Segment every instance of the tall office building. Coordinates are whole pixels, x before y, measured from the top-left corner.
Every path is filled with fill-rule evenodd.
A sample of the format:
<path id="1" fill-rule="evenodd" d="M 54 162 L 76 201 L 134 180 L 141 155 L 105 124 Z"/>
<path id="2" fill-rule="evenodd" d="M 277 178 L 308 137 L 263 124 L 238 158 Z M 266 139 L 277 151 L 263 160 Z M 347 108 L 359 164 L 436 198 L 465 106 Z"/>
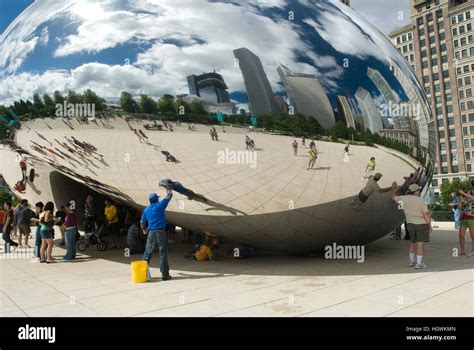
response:
<path id="1" fill-rule="evenodd" d="M 389 128 L 388 124 L 388 116 L 390 116 L 394 125 L 395 129 L 409 129 L 410 125 L 410 118 L 408 115 L 401 113 L 391 113 L 400 110 L 400 105 L 401 100 L 397 93 L 393 91 L 390 85 L 379 71 L 370 67 L 369 66 L 367 75 L 375 85 L 383 97 L 386 103 L 385 113 L 382 117 L 384 128 Z"/>
<path id="2" fill-rule="evenodd" d="M 383 123 L 381 117 L 380 112 L 375 101 L 371 95 L 365 88 L 359 87 L 356 92 L 355 95 L 362 113 L 364 128 L 369 130 L 373 133 L 377 133 L 381 130 L 383 130 Z"/>
<path id="3" fill-rule="evenodd" d="M 256 116 L 261 115 L 270 115 L 277 116 L 280 114 L 271 86 L 259 57 L 257 56 L 247 48 L 241 48 L 233 51 L 234 55 L 237 60 L 243 76 L 252 115 Z"/>
<path id="4" fill-rule="evenodd" d="M 474 33 L 473 28 L 474 0 L 410 0 L 411 24 L 393 31 L 390 35 L 393 43 L 408 61 L 425 90 L 433 112 L 435 121 L 435 130 L 428 130 L 437 134 L 435 175 L 433 181 L 435 196 L 439 196 L 439 185 L 444 182 L 469 177 L 474 179 L 474 105 L 472 81 L 474 72 Z"/>
<path id="5" fill-rule="evenodd" d="M 356 130 L 358 129 L 356 125 L 356 119 L 348 100 L 345 96 L 337 96 L 337 106 L 338 110 L 339 120 L 345 122 L 346 126 L 354 128 Z"/>
<path id="6" fill-rule="evenodd" d="M 284 114 L 288 114 L 289 110 L 288 111 L 288 106 L 285 100 L 282 96 L 276 95 L 274 96 L 275 100 L 280 112 Z"/>
<path id="7" fill-rule="evenodd" d="M 334 111 L 327 95 L 324 89 L 317 78 L 312 75 L 294 73 L 287 67 L 280 64 L 277 71 L 282 81 L 290 101 L 290 108 L 293 107 L 295 113 L 310 117 L 314 117 L 320 124 L 323 128 L 331 128 L 335 123 Z"/>
<path id="8" fill-rule="evenodd" d="M 230 102 L 229 95 L 227 91 L 228 88 L 222 76 L 215 72 L 210 73 L 205 73 L 199 76 L 191 75 L 187 77 L 187 81 L 190 94 L 198 96 L 202 98 L 203 100 L 214 103 L 226 103 Z"/>

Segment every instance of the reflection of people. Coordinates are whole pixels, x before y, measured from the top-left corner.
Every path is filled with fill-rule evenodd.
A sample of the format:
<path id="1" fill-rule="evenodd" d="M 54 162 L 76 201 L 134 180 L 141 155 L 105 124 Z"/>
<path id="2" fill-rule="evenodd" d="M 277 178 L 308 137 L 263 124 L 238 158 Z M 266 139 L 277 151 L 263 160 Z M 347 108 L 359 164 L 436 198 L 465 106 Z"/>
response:
<path id="1" fill-rule="evenodd" d="M 167 234 L 165 230 L 166 224 L 166 220 L 165 211 L 173 195 L 172 190 L 167 188 L 167 195 L 163 200 L 159 201 L 159 197 L 156 193 L 149 195 L 149 206 L 144 211 L 141 218 L 141 225 L 144 235 L 148 235 L 143 260 L 148 261 L 147 276 L 148 281 L 151 281 L 151 276 L 149 268 L 149 264 L 156 244 L 158 243 L 160 260 L 160 269 L 163 281 L 171 279 L 169 272 L 169 268 L 167 254 Z"/>
<path id="2" fill-rule="evenodd" d="M 292 144 L 292 145 L 294 152 L 294 156 L 297 156 L 298 150 L 298 143 L 296 139 L 295 139 Z"/>
<path id="3" fill-rule="evenodd" d="M 317 160 L 318 150 L 315 148 L 317 147 L 312 147 L 309 152 L 310 159 L 309 162 L 307 170 L 313 169 L 316 161 Z"/>
<path id="4" fill-rule="evenodd" d="M 387 188 L 381 189 L 377 182 L 382 178 L 382 174 L 378 173 L 373 176 L 369 177 L 369 179 L 365 187 L 360 191 L 358 195 L 351 203 L 352 206 L 356 208 L 365 203 L 374 192 L 384 193 L 392 190 L 393 186 Z"/>
<path id="5" fill-rule="evenodd" d="M 365 170 L 365 174 L 362 178 L 362 180 L 367 179 L 371 176 L 373 176 L 376 166 L 375 158 L 373 156 L 368 163 Z"/>
<path id="6" fill-rule="evenodd" d="M 417 269 L 424 269 L 428 266 L 423 262 L 424 250 L 424 243 L 430 241 L 429 235 L 432 231 L 431 222 L 431 215 L 426 204 L 420 196 L 422 188 L 415 184 L 411 184 L 408 189 L 408 195 L 400 196 L 396 196 L 397 187 L 395 182 L 395 185 L 392 191 L 392 200 L 400 205 L 405 215 L 408 229 L 409 229 L 411 242 L 409 250 L 409 267 L 414 267 Z"/>
<path id="7" fill-rule="evenodd" d="M 460 193 L 463 197 L 463 209 L 461 217 L 461 227 L 459 232 L 460 256 L 466 256 L 465 249 L 465 233 L 468 228 L 471 238 L 472 242 L 472 247 L 470 257 L 474 256 L 474 214 L 472 208 L 473 203 L 474 199 L 474 196 L 464 191 L 460 191 Z"/>

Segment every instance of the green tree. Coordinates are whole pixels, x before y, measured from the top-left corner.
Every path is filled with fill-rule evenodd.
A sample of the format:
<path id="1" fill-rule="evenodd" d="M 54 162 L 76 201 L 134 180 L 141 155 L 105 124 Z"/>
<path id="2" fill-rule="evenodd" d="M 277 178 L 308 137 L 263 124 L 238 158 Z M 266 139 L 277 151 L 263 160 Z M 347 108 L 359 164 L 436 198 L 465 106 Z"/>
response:
<path id="1" fill-rule="evenodd" d="M 48 114 L 52 114 L 55 113 L 55 109 L 56 110 L 54 101 L 46 92 L 43 96 L 44 107 L 43 112 Z"/>
<path id="2" fill-rule="evenodd" d="M 136 101 L 134 100 L 132 95 L 128 92 L 124 91 L 121 95 L 120 100 L 120 105 L 122 110 L 127 113 L 138 113 L 139 111 L 139 107 Z"/>
<path id="3" fill-rule="evenodd" d="M 159 111 L 164 114 L 174 116 L 175 112 L 174 97 L 171 95 L 166 94 L 162 96 L 159 100 L 157 104 Z"/>
<path id="4" fill-rule="evenodd" d="M 83 98 L 83 102 L 87 104 L 90 104 L 95 106 L 95 111 L 100 112 L 100 111 L 104 111 L 106 108 L 106 103 L 104 99 L 98 96 L 95 92 L 90 89 L 88 89 L 84 91 Z"/>
<path id="5" fill-rule="evenodd" d="M 80 94 L 79 94 L 72 90 L 69 90 L 67 98 L 67 102 L 73 104 L 82 104 L 83 102 L 83 96 Z"/>
<path id="6" fill-rule="evenodd" d="M 63 95 L 62 95 L 60 91 L 56 90 L 57 91 L 54 91 L 53 97 L 55 105 L 58 104 L 63 104 L 65 99 Z"/>
<path id="7" fill-rule="evenodd" d="M 441 191 L 440 198 L 440 203 L 444 208 L 442 209 L 449 210 L 449 204 L 451 201 L 451 193 L 453 192 L 457 193 L 460 189 L 467 191 L 471 188 L 471 184 L 469 179 L 465 179 L 467 180 L 459 181 L 453 181 L 442 183 L 440 187 Z"/>
<path id="8" fill-rule="evenodd" d="M 140 108 L 143 113 L 151 114 L 155 114 L 157 112 L 157 108 L 156 103 L 152 98 L 145 94 L 142 94 L 140 98 Z"/>
<path id="9" fill-rule="evenodd" d="M 33 113 L 35 114 L 39 114 L 43 112 L 45 107 L 45 106 L 39 94 L 37 93 L 36 92 L 33 96 Z M 24 113 L 24 109 L 22 109 L 23 111 Z M 21 101 L 20 102 L 21 104 Z"/>

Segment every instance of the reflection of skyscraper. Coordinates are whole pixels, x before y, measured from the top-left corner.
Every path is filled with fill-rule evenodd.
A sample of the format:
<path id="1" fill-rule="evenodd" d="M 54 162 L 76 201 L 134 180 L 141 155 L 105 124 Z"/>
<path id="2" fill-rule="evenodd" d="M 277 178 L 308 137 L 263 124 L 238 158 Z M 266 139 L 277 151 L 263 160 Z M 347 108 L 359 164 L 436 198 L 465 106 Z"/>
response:
<path id="1" fill-rule="evenodd" d="M 420 115 L 413 117 L 416 121 L 419 132 L 419 144 L 427 150 L 429 146 L 428 133 L 428 125 L 430 117 L 430 113 L 426 104 L 422 102 L 419 92 L 415 88 L 413 84 L 403 71 L 397 64 L 393 64 L 393 72 L 395 77 L 398 81 L 402 87 L 409 100 L 409 104 L 410 108 L 414 111 L 419 112 Z M 411 123 L 412 128 L 414 123 Z"/>
<path id="2" fill-rule="evenodd" d="M 409 116 L 403 115 L 395 115 L 392 113 L 392 106 L 396 106 L 398 110 L 398 105 L 401 101 L 398 95 L 392 89 L 390 85 L 378 70 L 369 67 L 367 75 L 370 78 L 384 98 L 387 104 L 385 109 L 386 115 L 381 119 L 384 121 L 384 118 L 388 116 L 392 117 L 392 119 L 395 129 L 408 129 L 410 125 L 410 120 Z M 384 122 L 384 129 L 388 127 L 386 127 L 388 120 Z"/>
<path id="3" fill-rule="evenodd" d="M 376 103 L 368 91 L 361 87 L 359 87 L 355 95 L 362 113 L 364 124 L 364 129 L 369 129 L 372 133 L 376 133 L 384 128 L 383 126 L 379 111 Z"/>
<path id="4" fill-rule="evenodd" d="M 280 112 L 286 114 L 288 113 L 288 106 L 285 100 L 282 96 L 276 95 L 275 96 L 275 100 Z"/>
<path id="5" fill-rule="evenodd" d="M 235 58 L 239 59 L 239 64 L 243 77 L 249 100 L 251 112 L 255 116 L 268 114 L 276 116 L 279 115 L 279 110 L 275 100 L 274 95 L 260 59 L 247 48 L 241 48 L 233 51 Z"/>
<path id="6" fill-rule="evenodd" d="M 369 67 L 367 75 L 372 81 L 383 96 L 387 103 L 388 102 L 392 101 L 390 102 L 398 103 L 400 100 L 396 93 L 394 92 L 386 80 L 378 70 Z"/>
<path id="7" fill-rule="evenodd" d="M 199 76 L 191 75 L 187 77 L 188 86 L 190 94 L 199 96 L 204 100 L 209 102 L 216 103 L 225 103 L 230 102 L 229 93 L 226 91 L 228 88 L 222 76 L 215 72 L 211 73 L 205 73 Z"/>
<path id="8" fill-rule="evenodd" d="M 339 114 L 339 118 L 343 120 L 345 123 L 347 127 L 351 127 L 357 130 L 355 116 L 353 113 L 347 98 L 344 96 L 338 96 L 337 99 L 337 106 Z"/>
<path id="9" fill-rule="evenodd" d="M 333 110 L 330 102 L 325 92 L 318 79 L 314 75 L 298 74 L 294 73 L 287 67 L 281 64 L 277 70 L 284 85 L 290 101 L 291 106 L 295 108 L 295 112 L 307 116 L 312 116 L 325 128 L 331 128 L 335 123 L 335 119 Z"/>

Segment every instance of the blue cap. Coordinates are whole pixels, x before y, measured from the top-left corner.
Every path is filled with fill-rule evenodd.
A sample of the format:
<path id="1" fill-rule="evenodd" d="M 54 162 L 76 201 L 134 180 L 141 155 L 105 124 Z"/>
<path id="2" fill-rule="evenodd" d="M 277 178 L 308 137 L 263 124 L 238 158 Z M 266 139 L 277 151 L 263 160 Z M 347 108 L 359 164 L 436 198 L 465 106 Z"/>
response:
<path id="1" fill-rule="evenodd" d="M 149 196 L 149 200 L 150 202 L 154 202 L 158 201 L 159 196 L 155 193 L 154 193 Z"/>

